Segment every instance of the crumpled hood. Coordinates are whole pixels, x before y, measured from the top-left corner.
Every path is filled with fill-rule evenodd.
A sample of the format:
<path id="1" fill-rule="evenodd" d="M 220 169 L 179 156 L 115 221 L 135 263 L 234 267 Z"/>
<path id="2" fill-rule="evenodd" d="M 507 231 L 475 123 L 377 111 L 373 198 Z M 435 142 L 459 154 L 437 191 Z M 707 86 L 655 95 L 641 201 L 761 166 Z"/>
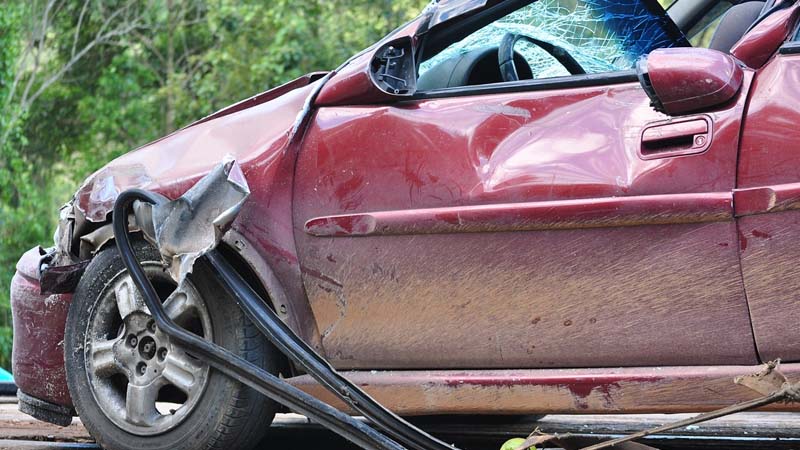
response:
<path id="1" fill-rule="evenodd" d="M 236 159 L 245 171 L 254 164 L 266 164 L 284 149 L 294 124 L 303 109 L 306 99 L 313 90 L 312 84 L 325 74 L 312 73 L 223 109 L 170 135 L 117 158 L 90 176 L 75 194 L 74 205 L 89 222 L 104 222 L 120 192 L 131 188 L 140 188 L 158 192 L 171 198 L 180 196 L 226 157 Z"/>

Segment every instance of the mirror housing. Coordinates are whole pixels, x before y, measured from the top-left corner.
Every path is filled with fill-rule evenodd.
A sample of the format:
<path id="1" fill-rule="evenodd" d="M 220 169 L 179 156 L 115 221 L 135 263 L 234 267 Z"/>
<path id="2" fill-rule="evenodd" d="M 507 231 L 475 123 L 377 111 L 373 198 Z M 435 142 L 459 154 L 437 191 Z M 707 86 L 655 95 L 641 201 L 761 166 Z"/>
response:
<path id="1" fill-rule="evenodd" d="M 644 90 L 651 100 L 651 104 L 657 111 L 670 115 L 677 115 L 703 111 L 723 104 L 734 98 L 740 90 L 744 79 L 744 71 L 735 58 L 730 55 L 715 50 L 699 48 L 666 48 L 655 50 L 637 62 L 637 74 Z"/>
<path id="2" fill-rule="evenodd" d="M 321 90 L 315 102 L 317 106 L 334 106 L 341 105 L 387 103 L 413 96 L 416 92 L 416 69 L 414 55 L 414 42 L 411 37 L 405 36 L 382 44 L 357 56 L 338 72 Z"/>
<path id="3" fill-rule="evenodd" d="M 413 43 L 411 38 L 405 37 L 383 45 L 376 51 L 370 65 L 370 77 L 376 88 L 381 91 L 392 96 L 405 97 L 413 95 L 416 91 L 416 72 Z"/>

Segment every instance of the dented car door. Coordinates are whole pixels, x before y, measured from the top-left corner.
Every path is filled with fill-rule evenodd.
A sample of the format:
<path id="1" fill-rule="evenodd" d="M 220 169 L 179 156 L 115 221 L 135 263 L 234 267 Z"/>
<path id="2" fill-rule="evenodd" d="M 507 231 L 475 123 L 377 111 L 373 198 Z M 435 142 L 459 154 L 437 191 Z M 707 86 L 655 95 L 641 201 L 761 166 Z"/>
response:
<path id="1" fill-rule="evenodd" d="M 325 107 L 319 110 L 308 132 L 297 166 L 295 226 L 305 285 L 327 355 L 338 367 L 468 368 L 473 367 L 568 367 L 755 363 L 749 319 L 740 276 L 736 232 L 730 201 L 736 169 L 737 143 L 744 99 L 697 120 L 710 120 L 711 144 L 705 153 L 681 157 L 642 158 L 642 131 L 668 119 L 653 110 L 637 82 L 623 82 L 610 85 L 423 100 L 390 106 Z"/>
<path id="2" fill-rule="evenodd" d="M 655 111 L 634 70 L 624 70 L 654 48 L 687 45 L 656 2 L 584 2 L 568 16 L 545 1 L 513 7 L 501 3 L 485 13 L 488 22 L 476 25 L 481 16 L 466 22 L 469 29 L 430 33 L 421 48 L 438 56 L 422 57 L 417 95 L 380 105 L 361 94 L 344 102 L 344 88 L 357 82 L 357 68 L 347 67 L 320 94 L 316 113 L 305 136 L 296 167 L 294 225 L 305 288 L 326 355 L 339 368 L 509 368 L 748 364 L 757 363 L 741 274 L 732 198 L 735 185 L 739 134 L 752 72 L 748 72 L 732 100 L 700 112 L 672 117 Z M 520 35 L 548 53 L 514 50 Z M 597 42 L 604 46 L 588 56 L 580 53 Z M 582 36 L 587 26 L 594 27 L 590 40 Z M 681 57 L 669 60 L 678 67 Z"/>

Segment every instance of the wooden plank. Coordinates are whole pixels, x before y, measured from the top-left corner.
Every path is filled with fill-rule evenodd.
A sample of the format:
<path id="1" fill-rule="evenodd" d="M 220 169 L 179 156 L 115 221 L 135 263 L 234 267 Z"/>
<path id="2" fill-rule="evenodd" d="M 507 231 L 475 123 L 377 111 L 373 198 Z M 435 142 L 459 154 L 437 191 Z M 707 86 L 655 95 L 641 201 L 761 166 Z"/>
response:
<path id="1" fill-rule="evenodd" d="M 94 442 L 77 417 L 68 427 L 61 427 L 39 421 L 18 411 L 16 403 L 0 402 L 0 438 L 5 439 L 31 440 L 38 441 L 58 441 L 80 443 Z"/>
<path id="2" fill-rule="evenodd" d="M 504 419 L 481 416 L 473 419 L 457 417 L 447 420 L 438 417 L 434 423 L 427 419 L 414 421 L 430 430 L 442 433 L 472 435 L 491 434 L 526 435 L 536 428 L 547 433 L 571 433 L 617 435 L 630 434 L 646 428 L 652 428 L 695 416 L 691 414 L 654 414 L 652 415 L 549 415 L 538 418 L 533 417 L 517 419 L 504 418 L 505 422 L 499 423 Z M 754 413 L 741 413 L 664 433 L 665 436 L 690 436 L 694 438 L 709 437 L 731 437 L 800 439 L 800 414 L 792 413 L 779 413 L 758 412 Z"/>
<path id="3" fill-rule="evenodd" d="M 537 427 L 545 433 L 573 433 L 586 442 L 615 437 L 685 418 L 691 415 L 552 415 L 540 417 L 486 416 L 460 416 L 417 418 L 412 420 L 432 433 L 469 450 L 496 450 L 507 438 L 525 436 Z M 768 449 L 772 450 L 800 448 L 800 415 L 789 413 L 743 413 L 681 429 L 644 441 L 648 445 L 664 450 L 719 449 Z M 98 449 L 77 418 L 67 427 L 63 428 L 38 421 L 18 411 L 16 403 L 7 398 L 0 398 L 0 449 L 44 450 L 61 449 Z M 323 444 L 332 450 L 356 450 L 352 446 L 302 416 L 294 414 L 278 414 L 272 426 L 270 433 L 262 448 L 290 448 L 296 444 L 306 448 Z"/>

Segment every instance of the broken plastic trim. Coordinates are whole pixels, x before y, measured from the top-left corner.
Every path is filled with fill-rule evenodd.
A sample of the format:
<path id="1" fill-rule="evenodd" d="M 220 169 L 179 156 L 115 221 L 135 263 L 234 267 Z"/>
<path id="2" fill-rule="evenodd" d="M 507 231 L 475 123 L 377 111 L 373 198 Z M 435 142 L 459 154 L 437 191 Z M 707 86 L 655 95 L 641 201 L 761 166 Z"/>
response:
<path id="1" fill-rule="evenodd" d="M 158 327 L 177 343 L 221 372 L 322 425 L 363 448 L 381 450 L 404 450 L 403 446 L 361 422 L 292 386 L 261 368 L 237 356 L 225 349 L 183 329 L 172 321 L 165 312 L 159 297 L 133 252 L 130 241 L 127 218 L 135 201 L 157 204 L 163 201 L 163 197 L 138 189 L 124 191 L 116 200 L 113 211 L 113 225 L 116 244 L 122 257 L 123 261 Z"/>

